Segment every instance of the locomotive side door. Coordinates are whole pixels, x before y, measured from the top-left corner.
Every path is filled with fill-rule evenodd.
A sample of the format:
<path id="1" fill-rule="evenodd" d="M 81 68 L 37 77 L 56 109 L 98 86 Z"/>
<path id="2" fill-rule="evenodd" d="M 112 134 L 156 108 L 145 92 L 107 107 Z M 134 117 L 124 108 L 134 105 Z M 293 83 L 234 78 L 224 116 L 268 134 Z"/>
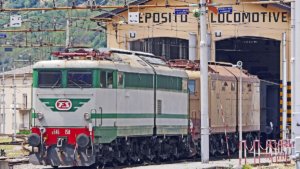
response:
<path id="1" fill-rule="evenodd" d="M 116 92 L 117 84 L 116 80 L 117 76 L 117 72 L 113 70 L 100 70 L 98 77 L 99 77 L 99 87 L 95 93 L 95 107 L 97 108 L 96 115 L 94 115 L 93 124 L 95 133 L 95 137 L 96 141 L 103 143 L 107 143 L 115 139 L 117 130 L 116 131 L 117 125 L 116 98 Z"/>

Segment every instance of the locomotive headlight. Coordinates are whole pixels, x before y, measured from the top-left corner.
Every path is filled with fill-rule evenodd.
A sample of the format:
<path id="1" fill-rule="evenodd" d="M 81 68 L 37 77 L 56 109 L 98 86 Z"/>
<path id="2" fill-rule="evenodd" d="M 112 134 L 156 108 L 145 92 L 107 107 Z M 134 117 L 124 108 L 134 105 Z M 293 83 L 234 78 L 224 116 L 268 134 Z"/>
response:
<path id="1" fill-rule="evenodd" d="M 40 145 L 40 142 L 41 140 L 39 135 L 35 133 L 33 133 L 29 135 L 28 138 L 28 144 L 33 147 L 36 147 Z"/>
<path id="2" fill-rule="evenodd" d="M 86 120 L 90 120 L 91 118 L 91 117 L 90 113 L 85 113 L 84 116 L 85 121 Z"/>
<path id="3" fill-rule="evenodd" d="M 76 139 L 76 143 L 77 143 L 79 147 L 83 148 L 87 147 L 90 141 L 89 137 L 85 134 L 79 134 Z"/>
<path id="4" fill-rule="evenodd" d="M 38 120 L 42 120 L 44 117 L 45 116 L 41 113 L 37 113 L 37 116 Z"/>

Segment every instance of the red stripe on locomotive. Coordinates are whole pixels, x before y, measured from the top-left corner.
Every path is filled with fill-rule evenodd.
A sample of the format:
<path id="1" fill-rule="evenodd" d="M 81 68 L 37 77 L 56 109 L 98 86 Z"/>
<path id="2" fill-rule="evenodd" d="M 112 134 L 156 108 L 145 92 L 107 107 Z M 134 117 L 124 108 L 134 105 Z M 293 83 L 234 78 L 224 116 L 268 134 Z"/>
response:
<path id="1" fill-rule="evenodd" d="M 76 143 L 76 139 L 78 135 L 83 133 L 87 135 L 88 136 L 90 136 L 90 133 L 88 128 L 46 128 L 46 132 L 43 134 L 43 138 L 45 141 L 45 145 L 49 146 L 57 143 L 58 138 L 66 138 L 68 144 L 75 145 Z M 39 128 L 35 128 L 32 128 L 32 133 L 37 133 L 35 134 L 41 135 Z M 94 132 L 92 132 L 92 138 L 94 141 Z"/>

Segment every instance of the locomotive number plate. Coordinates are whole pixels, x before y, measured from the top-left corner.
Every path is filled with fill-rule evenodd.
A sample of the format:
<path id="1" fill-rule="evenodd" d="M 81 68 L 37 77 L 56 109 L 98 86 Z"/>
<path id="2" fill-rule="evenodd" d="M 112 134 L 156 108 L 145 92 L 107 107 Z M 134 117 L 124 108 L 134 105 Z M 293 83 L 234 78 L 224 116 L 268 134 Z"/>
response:
<path id="1" fill-rule="evenodd" d="M 70 135 L 71 134 L 71 130 L 69 129 L 65 129 L 65 135 Z"/>
<path id="2" fill-rule="evenodd" d="M 54 129 L 56 130 L 53 130 L 51 134 L 54 135 L 59 135 L 60 133 L 59 129 Z"/>

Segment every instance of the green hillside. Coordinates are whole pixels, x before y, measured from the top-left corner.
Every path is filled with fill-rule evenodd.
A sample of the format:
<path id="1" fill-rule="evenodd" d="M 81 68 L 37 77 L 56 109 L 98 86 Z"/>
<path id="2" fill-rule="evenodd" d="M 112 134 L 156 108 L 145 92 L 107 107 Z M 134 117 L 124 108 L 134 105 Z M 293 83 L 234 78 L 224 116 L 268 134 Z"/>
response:
<path id="1" fill-rule="evenodd" d="M 12 30 L 29 29 L 36 30 L 40 29 L 42 30 L 49 29 L 53 30 L 66 29 L 66 20 L 70 19 L 70 44 L 75 46 L 82 45 L 89 47 L 96 48 L 105 47 L 106 43 L 106 37 L 105 30 L 97 25 L 97 23 L 90 21 L 89 18 L 99 15 L 101 11 L 82 10 L 78 11 L 41 11 L 19 12 L 18 13 L 12 12 L 0 12 L 0 26 L 2 30 Z M 4 67 L 7 69 L 11 69 L 13 63 L 15 63 L 18 67 L 28 65 L 30 62 L 12 62 L 14 60 L 29 60 L 34 61 L 48 59 L 50 58 L 49 52 L 57 50 L 63 50 L 64 46 L 60 47 L 19 48 L 18 46 L 26 46 L 47 45 L 51 44 L 56 45 L 65 45 L 66 35 L 65 31 L 61 32 L 49 32 L 21 33 L 17 32 L 11 33 L 0 33 L 7 35 L 7 38 L 0 38 L 0 68 Z M 4 2 L 4 8 L 54 7 L 53 0 L 38 0 L 34 1 L 30 0 L 8 0 Z M 83 5 L 87 3 L 87 0 L 55 0 L 55 7 L 61 6 Z M 11 15 L 22 15 L 22 27 L 18 28 L 5 27 L 9 22 Z M 96 0 L 97 5 L 114 4 L 124 4 L 123 0 Z M 8 45 L 8 47 L 4 47 L 4 45 Z"/>

